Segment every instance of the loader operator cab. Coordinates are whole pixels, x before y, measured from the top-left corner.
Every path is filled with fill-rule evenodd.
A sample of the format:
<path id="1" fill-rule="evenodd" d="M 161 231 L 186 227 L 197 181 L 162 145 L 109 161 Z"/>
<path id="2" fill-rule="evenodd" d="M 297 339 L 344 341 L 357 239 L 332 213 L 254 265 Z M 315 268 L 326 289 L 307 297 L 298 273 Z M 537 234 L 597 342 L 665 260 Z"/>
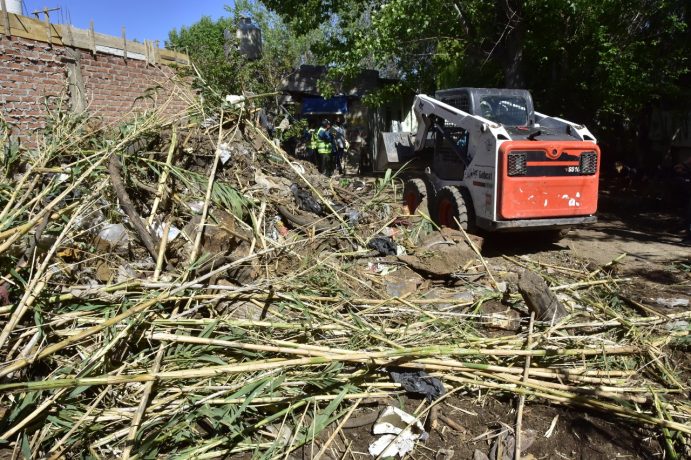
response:
<path id="1" fill-rule="evenodd" d="M 530 132 L 529 126 L 534 124 L 535 117 L 530 93 L 526 90 L 474 88 L 455 88 L 436 92 L 435 98 L 440 101 L 470 114 L 480 116 L 493 123 L 503 125 L 509 133 L 527 136 Z M 470 139 L 467 131 L 444 120 L 444 135 L 435 132 L 433 163 L 433 168 L 442 179 L 449 180 L 463 176 L 465 165 L 464 159 L 470 159 L 474 155 L 474 151 L 469 151 Z"/>
<path id="2" fill-rule="evenodd" d="M 502 125 L 508 129 L 518 127 L 526 128 L 535 124 L 535 117 L 532 98 L 528 90 L 497 89 L 489 88 L 458 88 L 438 91 L 435 96 L 438 100 L 468 113 L 482 117 L 488 120 Z"/>

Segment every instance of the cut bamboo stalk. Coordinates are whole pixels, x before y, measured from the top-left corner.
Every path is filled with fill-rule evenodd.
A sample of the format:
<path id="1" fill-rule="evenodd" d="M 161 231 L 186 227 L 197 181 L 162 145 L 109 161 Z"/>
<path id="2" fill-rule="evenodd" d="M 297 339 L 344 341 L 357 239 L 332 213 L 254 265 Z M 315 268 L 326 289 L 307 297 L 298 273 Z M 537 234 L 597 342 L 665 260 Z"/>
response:
<path id="1" fill-rule="evenodd" d="M 252 259 L 251 257 L 246 257 L 225 265 L 206 274 L 199 277 L 191 283 L 186 283 L 171 291 L 166 291 L 151 299 L 138 303 L 130 309 L 100 324 L 87 329 L 60 342 L 49 346 L 44 349 L 35 356 L 34 360 L 42 359 L 70 346 L 107 328 L 115 325 L 127 318 L 142 313 L 158 303 L 166 300 L 178 293 L 183 291 L 189 287 L 189 285 L 203 281 L 212 277 L 217 274 L 240 265 Z M 0 369 L 0 378 L 27 366 L 30 362 L 25 359 L 20 359 Z M 266 250 L 266 254 L 275 250 L 271 248 Z"/>
<path id="2" fill-rule="evenodd" d="M 335 211 L 331 205 L 313 185 L 312 183 L 305 178 L 301 171 L 295 167 L 288 157 L 285 151 L 273 143 L 263 132 L 258 126 L 250 125 L 256 133 L 258 133 L 266 143 L 272 147 L 281 157 L 284 161 L 303 182 L 319 199 L 340 222 L 346 229 L 350 229 L 350 226 L 346 223 L 341 215 Z M 356 234 L 355 238 L 361 246 L 365 246 L 365 242 Z"/>
<path id="3" fill-rule="evenodd" d="M 519 395 L 519 401 L 516 419 L 515 442 L 515 447 L 514 458 L 517 460 L 521 460 L 522 444 L 522 424 L 523 410 L 525 402 L 525 395 Z M 532 337 L 535 315 L 532 311 L 530 315 L 526 348 L 530 349 L 532 345 Z M 523 381 L 528 382 L 531 362 L 531 356 L 527 356 L 525 360 L 523 375 Z"/>
<path id="4" fill-rule="evenodd" d="M 168 243 L 170 227 L 170 223 L 166 222 L 163 226 L 162 231 L 162 237 L 160 242 L 157 260 L 155 270 L 153 277 L 154 282 L 158 281 L 161 273 L 163 264 L 165 259 L 165 255 L 166 249 Z"/>
<path id="5" fill-rule="evenodd" d="M 153 225 L 154 219 L 163 196 L 165 192 L 165 189 L 172 165 L 173 156 L 177 147 L 177 129 L 173 126 L 172 133 L 171 142 L 166 159 L 165 165 L 161 176 L 159 177 L 158 188 L 148 221 L 149 226 Z"/>
<path id="6" fill-rule="evenodd" d="M 418 357 L 434 355 L 485 356 L 588 356 L 606 354 L 627 354 L 641 351 L 638 347 L 629 346 L 615 347 L 605 347 L 597 349 L 541 350 L 509 350 L 460 348 L 452 346 L 435 346 L 433 347 L 419 347 L 379 352 L 354 352 L 348 355 L 343 354 L 337 355 L 312 356 L 305 358 L 289 359 L 262 360 L 240 364 L 216 366 L 187 370 L 171 371 L 154 374 L 145 373 L 116 378 L 109 376 L 104 376 L 89 378 L 70 378 L 16 383 L 0 384 L 0 392 L 32 391 L 79 386 L 89 386 L 111 384 L 124 384 L 134 382 L 148 382 L 156 379 L 167 380 L 206 378 L 220 375 L 254 371 L 289 368 L 295 366 L 314 366 L 343 361 L 357 362 L 389 359 L 393 362 L 402 357 Z M 132 315 L 131 311 L 141 312 L 146 310 L 151 304 L 157 302 L 157 298 L 131 309 L 109 321 L 108 326 L 120 321 L 122 316 L 128 317 Z M 60 344 L 60 349 L 78 340 L 71 338 L 44 350 L 37 356 L 40 358 L 53 353 Z M 25 366 L 25 360 L 20 360 L 0 370 L 0 377 Z M 93 333 L 94 327 L 75 336 L 80 338 L 87 333 Z M 96 326 L 101 331 L 104 326 Z"/>
<path id="7" fill-rule="evenodd" d="M 0 349 L 2 349 L 10 335 L 48 282 L 54 271 L 47 271 L 48 267 L 59 247 L 76 221 L 77 218 L 85 208 L 91 205 L 93 197 L 98 195 L 103 188 L 103 184 L 98 187 L 93 195 L 88 199 L 83 202 L 64 227 L 60 234 L 47 253 L 42 263 L 32 278 L 19 304 L 0 334 Z"/>
<path id="8" fill-rule="evenodd" d="M 197 258 L 205 228 L 206 220 L 208 215 L 212 191 L 218 165 L 220 160 L 221 150 L 220 146 L 222 142 L 223 136 L 224 110 L 221 110 L 220 117 L 218 137 L 215 154 L 208 180 L 206 193 L 201 215 L 192 251 L 190 255 L 188 263 L 191 265 Z M 186 279 L 189 275 L 189 270 L 186 270 L 185 274 L 182 279 Z"/>
<path id="9" fill-rule="evenodd" d="M 126 439 L 127 444 L 122 456 L 123 460 L 127 460 L 129 459 L 136 440 L 136 435 L 139 429 L 150 398 L 153 387 L 154 381 L 146 382 L 141 400 L 131 424 L 131 426 Z M 155 374 L 159 372 L 166 346 L 166 343 L 161 343 L 157 352 L 152 369 L 152 373 Z"/>

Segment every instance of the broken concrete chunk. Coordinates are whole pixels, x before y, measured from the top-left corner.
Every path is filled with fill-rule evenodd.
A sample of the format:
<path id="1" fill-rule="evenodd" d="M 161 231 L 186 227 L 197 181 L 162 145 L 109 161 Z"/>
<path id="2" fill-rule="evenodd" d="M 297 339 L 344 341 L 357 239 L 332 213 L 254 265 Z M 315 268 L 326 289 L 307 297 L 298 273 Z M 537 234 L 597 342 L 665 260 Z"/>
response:
<path id="1" fill-rule="evenodd" d="M 548 321 L 552 323 L 556 323 L 568 315 L 567 311 L 550 289 L 542 277 L 529 270 L 526 270 L 521 273 L 518 284 L 519 291 L 530 311 L 535 313 L 536 319 L 540 321 Z"/>
<path id="2" fill-rule="evenodd" d="M 482 316 L 479 320 L 479 324 L 489 329 L 496 329 L 513 331 L 517 331 L 520 329 L 521 319 L 519 313 L 495 300 L 490 300 L 483 303 L 480 309 Z"/>
<path id="3" fill-rule="evenodd" d="M 388 294 L 393 297 L 400 297 L 417 292 L 420 286 L 426 281 L 416 273 L 405 267 L 403 267 L 384 275 L 384 285 Z"/>
<path id="4" fill-rule="evenodd" d="M 476 255 L 467 245 L 453 242 L 443 241 L 436 245 L 423 249 L 418 249 L 411 255 L 398 256 L 398 259 L 407 264 L 413 269 L 426 275 L 434 277 L 447 277 L 457 272 L 465 265 L 469 262 L 475 260 Z"/>

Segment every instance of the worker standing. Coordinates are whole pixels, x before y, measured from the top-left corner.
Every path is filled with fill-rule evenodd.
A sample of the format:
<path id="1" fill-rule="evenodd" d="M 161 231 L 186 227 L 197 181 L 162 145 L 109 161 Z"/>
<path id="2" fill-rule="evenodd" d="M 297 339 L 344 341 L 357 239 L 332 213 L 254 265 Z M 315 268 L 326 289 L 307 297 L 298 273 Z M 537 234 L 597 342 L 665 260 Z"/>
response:
<path id="1" fill-rule="evenodd" d="M 329 177 L 333 174 L 334 168 L 334 156 L 335 146 L 334 139 L 331 133 L 331 124 L 329 120 L 325 119 L 321 122 L 321 126 L 317 132 L 317 165 L 319 172 Z"/>
<path id="2" fill-rule="evenodd" d="M 345 128 L 343 124 L 343 120 L 340 116 L 336 121 L 333 131 L 334 133 L 336 150 L 335 151 L 335 161 L 337 169 L 340 175 L 344 175 L 343 163 L 347 146 L 346 135 Z"/>
<path id="3" fill-rule="evenodd" d="M 313 128 L 309 128 L 307 135 L 307 160 L 317 165 L 317 157 L 316 159 L 317 154 L 318 144 L 317 129 Z"/>

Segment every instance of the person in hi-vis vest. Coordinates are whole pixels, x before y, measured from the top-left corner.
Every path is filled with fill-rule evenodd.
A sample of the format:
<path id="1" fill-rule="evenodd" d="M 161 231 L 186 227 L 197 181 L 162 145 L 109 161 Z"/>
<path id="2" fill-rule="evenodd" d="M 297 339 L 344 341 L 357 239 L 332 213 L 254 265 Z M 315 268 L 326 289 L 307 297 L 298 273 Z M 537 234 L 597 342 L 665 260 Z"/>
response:
<path id="1" fill-rule="evenodd" d="M 321 122 L 321 126 L 317 132 L 317 166 L 319 171 L 328 177 L 332 175 L 334 171 L 334 156 L 335 146 L 334 139 L 330 131 L 331 127 L 331 123 L 326 118 Z"/>

